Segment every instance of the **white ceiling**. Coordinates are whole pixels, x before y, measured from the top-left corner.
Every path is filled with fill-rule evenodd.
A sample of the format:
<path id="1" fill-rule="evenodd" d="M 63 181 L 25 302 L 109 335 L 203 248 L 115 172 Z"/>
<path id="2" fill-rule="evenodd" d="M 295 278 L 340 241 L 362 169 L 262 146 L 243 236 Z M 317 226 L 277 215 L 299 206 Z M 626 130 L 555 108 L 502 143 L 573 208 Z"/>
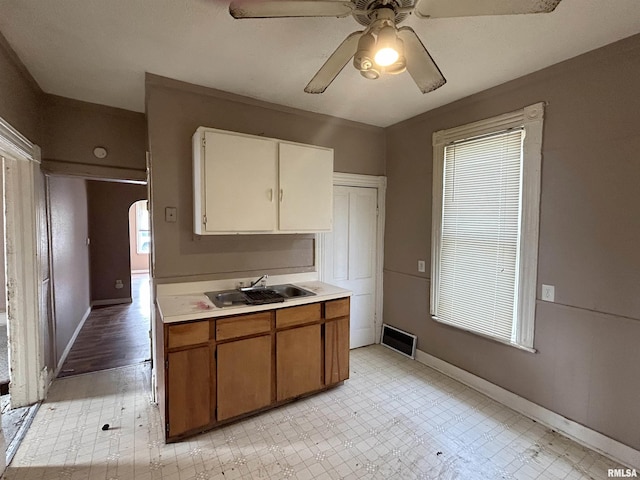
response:
<path id="1" fill-rule="evenodd" d="M 424 20 L 411 15 L 403 24 L 414 28 L 447 79 L 447 84 L 434 92 L 422 95 L 407 73 L 371 81 L 364 79 L 349 63 L 323 95 L 304 94 L 303 89 L 327 58 L 348 34 L 362 28 L 353 18 L 233 19 L 228 13 L 228 0 L 0 0 L 0 30 L 45 92 L 86 101 L 144 112 L 144 71 L 280 104 L 384 127 L 461 98 L 640 32 L 640 0 L 562 0 L 556 11 L 550 14 Z"/>

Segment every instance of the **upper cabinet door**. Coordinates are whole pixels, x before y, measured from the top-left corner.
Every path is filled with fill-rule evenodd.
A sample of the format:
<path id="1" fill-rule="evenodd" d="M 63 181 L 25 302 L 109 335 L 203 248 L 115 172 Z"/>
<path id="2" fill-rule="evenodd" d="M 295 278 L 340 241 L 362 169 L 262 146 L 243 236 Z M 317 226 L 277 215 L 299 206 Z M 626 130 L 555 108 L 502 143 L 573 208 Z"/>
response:
<path id="1" fill-rule="evenodd" d="M 280 203 L 279 216 L 279 231 L 307 232 L 330 231 L 332 227 L 333 150 L 325 148 L 286 143 L 280 142 L 279 147 L 279 199 Z"/>
<path id="2" fill-rule="evenodd" d="M 204 230 L 209 233 L 270 232 L 277 229 L 277 143 L 272 140 L 226 133 L 206 131 L 204 150 L 204 182 L 206 186 L 204 196 L 206 223 Z"/>

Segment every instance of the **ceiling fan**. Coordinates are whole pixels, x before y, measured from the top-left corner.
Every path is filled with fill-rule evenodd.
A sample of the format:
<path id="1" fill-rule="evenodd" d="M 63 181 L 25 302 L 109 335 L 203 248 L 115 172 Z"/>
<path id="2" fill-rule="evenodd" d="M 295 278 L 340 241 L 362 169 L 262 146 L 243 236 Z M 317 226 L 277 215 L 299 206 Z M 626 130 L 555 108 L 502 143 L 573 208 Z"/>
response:
<path id="1" fill-rule="evenodd" d="M 397 74 L 408 71 L 422 93 L 433 91 L 446 83 L 444 76 L 413 29 L 407 26 L 398 28 L 398 24 L 405 20 L 413 12 L 419 18 L 437 18 L 467 16 L 548 13 L 553 11 L 562 0 L 343 0 L 234 0 L 229 7 L 230 14 L 237 19 L 291 17 L 345 17 L 351 14 L 365 29 L 350 34 L 331 55 L 305 88 L 305 92 L 318 94 L 324 92 L 351 59 L 355 67 L 365 78 L 376 79 L 383 74 Z"/>

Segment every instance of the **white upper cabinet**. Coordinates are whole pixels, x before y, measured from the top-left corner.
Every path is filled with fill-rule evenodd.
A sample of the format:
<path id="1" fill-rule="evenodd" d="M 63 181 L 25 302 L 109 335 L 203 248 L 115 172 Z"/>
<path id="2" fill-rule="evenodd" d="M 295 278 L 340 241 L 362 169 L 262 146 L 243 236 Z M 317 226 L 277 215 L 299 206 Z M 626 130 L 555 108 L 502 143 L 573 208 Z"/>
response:
<path id="1" fill-rule="evenodd" d="M 332 194 L 333 172 L 333 151 L 311 146 L 281 142 L 279 146 L 279 185 L 280 189 L 279 230 L 284 231 L 330 231 L 332 226 Z"/>
<path id="2" fill-rule="evenodd" d="M 332 209 L 333 149 L 297 144 L 261 137 L 200 127 L 193 136 L 194 180 L 194 232 L 200 235 L 244 233 L 299 233 L 325 231 L 331 231 Z"/>

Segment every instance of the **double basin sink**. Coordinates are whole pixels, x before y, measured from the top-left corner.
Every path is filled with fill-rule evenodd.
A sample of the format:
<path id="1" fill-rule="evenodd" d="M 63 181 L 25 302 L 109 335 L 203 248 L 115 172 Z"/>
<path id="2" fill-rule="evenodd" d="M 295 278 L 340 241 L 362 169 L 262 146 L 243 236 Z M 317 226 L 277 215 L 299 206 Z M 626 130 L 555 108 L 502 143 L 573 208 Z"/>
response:
<path id="1" fill-rule="evenodd" d="M 213 302 L 216 307 L 221 308 L 243 305 L 260 305 L 268 303 L 273 303 L 282 302 L 288 299 L 312 296 L 317 294 L 291 284 L 283 284 L 240 290 L 229 290 L 209 292 L 205 292 L 205 295 Z"/>

